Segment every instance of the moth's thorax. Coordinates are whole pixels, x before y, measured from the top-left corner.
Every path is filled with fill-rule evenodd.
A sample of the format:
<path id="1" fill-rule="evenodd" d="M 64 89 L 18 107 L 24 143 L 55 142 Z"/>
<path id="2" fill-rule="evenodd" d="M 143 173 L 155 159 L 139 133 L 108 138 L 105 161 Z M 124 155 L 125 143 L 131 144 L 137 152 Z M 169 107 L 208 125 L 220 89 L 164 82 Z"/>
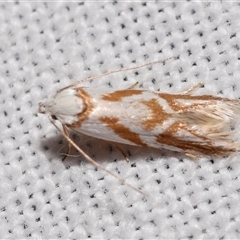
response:
<path id="1" fill-rule="evenodd" d="M 47 99 L 39 104 L 39 112 L 42 113 L 49 114 L 47 115 L 53 116 L 63 124 L 70 125 L 77 121 L 78 121 L 78 115 L 85 111 L 86 107 L 84 100 L 76 89 L 71 88 L 67 88 L 57 92 L 55 96 L 49 99 Z"/>

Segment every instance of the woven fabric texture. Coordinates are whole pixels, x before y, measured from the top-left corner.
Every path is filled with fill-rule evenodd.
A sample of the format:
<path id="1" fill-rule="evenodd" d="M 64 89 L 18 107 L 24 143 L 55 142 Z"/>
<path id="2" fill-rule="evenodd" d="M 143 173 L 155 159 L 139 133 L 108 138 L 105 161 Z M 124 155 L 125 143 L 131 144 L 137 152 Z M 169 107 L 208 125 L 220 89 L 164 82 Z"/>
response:
<path id="1" fill-rule="evenodd" d="M 117 69 L 132 67 L 153 61 L 175 57 L 163 63 L 140 69 L 115 74 L 84 83 L 84 86 L 97 88 L 100 86 L 110 90 L 125 89 L 138 82 L 138 88 L 171 93 L 180 93 L 200 82 L 204 82 L 204 87 L 195 90 L 194 94 L 208 94 L 236 99 L 240 98 L 240 35 L 240 4 L 232 2 L 171 2 L 149 1 L 144 2 L 116 1 L 61 2 L 0 2 L 0 104 L 1 125 L 0 146 L 0 238 L 43 238 L 84 239 L 88 238 L 123 239 L 171 239 L 175 238 L 204 239 L 240 239 L 240 161 L 239 154 L 226 158 L 202 157 L 198 160 L 192 160 L 181 154 L 158 149 L 141 148 L 124 145 L 120 145 L 130 159 L 128 164 L 117 149 L 108 142 L 81 135 L 71 134 L 74 141 L 91 157 L 110 171 L 125 179 L 134 186 L 143 190 L 149 196 L 143 196 L 89 163 L 85 158 L 75 151 L 62 163 L 62 158 L 67 149 L 67 143 L 45 115 L 38 113 L 38 103 L 51 96 L 58 90 L 76 81 Z"/>

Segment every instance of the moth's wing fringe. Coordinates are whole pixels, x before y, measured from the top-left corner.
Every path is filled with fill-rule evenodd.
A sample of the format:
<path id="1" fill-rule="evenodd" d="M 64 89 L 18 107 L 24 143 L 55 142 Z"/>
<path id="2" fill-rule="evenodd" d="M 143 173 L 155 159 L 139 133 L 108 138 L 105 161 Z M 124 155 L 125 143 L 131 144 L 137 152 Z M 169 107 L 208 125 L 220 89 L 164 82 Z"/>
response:
<path id="1" fill-rule="evenodd" d="M 69 143 L 80 153 L 90 162 L 98 168 L 104 171 L 112 176 L 118 180 L 123 184 L 131 188 L 141 194 L 145 196 L 147 196 L 147 194 L 138 189 L 132 185 L 128 183 L 122 178 L 121 178 L 108 170 L 101 165 L 95 161 L 80 148 L 65 132 L 66 130 L 66 128 L 63 124 L 63 128 L 65 128 L 65 130 L 63 131 L 56 125 L 54 121 L 50 118 L 51 123 L 55 126 L 58 131 L 63 135 L 68 142 Z"/>
<path id="2" fill-rule="evenodd" d="M 176 117 L 189 126 L 196 132 L 209 140 L 209 143 L 213 143 L 213 145 L 223 146 L 223 153 L 231 152 L 235 152 L 240 150 L 239 134 L 240 124 L 240 106 L 239 101 L 224 99 L 220 100 L 216 101 L 212 103 L 206 103 L 205 105 L 201 105 L 193 110 L 190 110 L 182 114 L 175 115 Z"/>

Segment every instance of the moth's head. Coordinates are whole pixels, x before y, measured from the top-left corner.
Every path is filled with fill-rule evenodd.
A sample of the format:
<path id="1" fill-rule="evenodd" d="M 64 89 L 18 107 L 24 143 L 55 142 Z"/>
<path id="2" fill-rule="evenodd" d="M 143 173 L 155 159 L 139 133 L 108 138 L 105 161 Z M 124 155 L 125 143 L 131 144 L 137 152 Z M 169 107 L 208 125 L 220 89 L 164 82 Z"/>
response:
<path id="1" fill-rule="evenodd" d="M 71 125 L 76 122 L 78 121 L 78 115 L 82 113 L 85 109 L 86 107 L 83 100 L 80 96 L 78 96 L 77 92 L 75 89 L 67 88 L 57 92 L 55 96 L 51 98 L 47 99 L 46 98 L 43 102 L 39 103 L 39 108 L 38 112 L 43 114 L 47 114 L 49 116 L 54 120 L 59 120 L 62 124 Z"/>

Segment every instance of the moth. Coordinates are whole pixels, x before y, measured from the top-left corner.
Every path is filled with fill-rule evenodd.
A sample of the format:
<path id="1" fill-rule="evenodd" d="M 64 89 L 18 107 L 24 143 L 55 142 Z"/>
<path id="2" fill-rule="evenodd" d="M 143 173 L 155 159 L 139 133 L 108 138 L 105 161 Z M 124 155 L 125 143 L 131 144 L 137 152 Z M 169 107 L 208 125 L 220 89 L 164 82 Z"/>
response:
<path id="1" fill-rule="evenodd" d="M 60 130 L 54 121 L 59 121 L 63 127 L 63 135 L 67 138 L 68 142 L 76 148 L 90 161 L 97 166 L 101 168 L 97 163 L 83 152 L 69 137 L 69 129 L 86 135 L 116 143 L 122 143 L 142 147 L 162 148 L 173 151 L 184 153 L 190 156 L 224 156 L 239 151 L 240 145 L 238 141 L 238 136 L 240 108 L 240 101 L 209 95 L 192 95 L 193 92 L 198 85 L 182 93 L 171 94 L 139 89 L 134 85 L 126 89 L 121 89 L 110 91 L 103 88 L 93 88 L 81 87 L 81 81 L 59 90 L 54 96 L 44 101 L 39 104 L 39 112 L 48 115 L 56 127 Z M 136 67 L 109 72 L 102 75 L 90 78 L 85 80 L 91 80 L 103 76 L 122 71 L 130 70 L 158 63 L 163 61 L 157 61 Z"/>

